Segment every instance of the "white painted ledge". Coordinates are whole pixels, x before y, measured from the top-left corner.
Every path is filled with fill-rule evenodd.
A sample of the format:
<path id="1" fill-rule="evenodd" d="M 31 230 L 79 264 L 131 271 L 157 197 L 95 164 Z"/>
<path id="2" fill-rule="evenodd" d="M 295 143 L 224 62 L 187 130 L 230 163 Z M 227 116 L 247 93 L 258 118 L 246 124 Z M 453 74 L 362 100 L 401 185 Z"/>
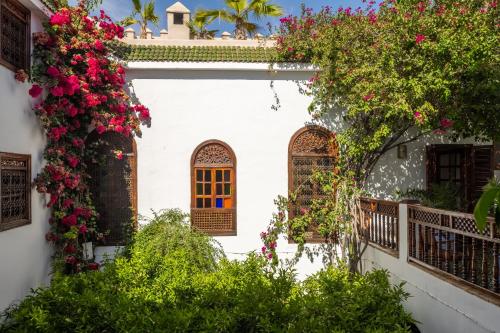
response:
<path id="1" fill-rule="evenodd" d="M 241 71 L 290 72 L 314 72 L 318 71 L 318 68 L 308 64 L 281 63 L 272 65 L 268 63 L 251 63 L 229 62 L 163 62 L 141 61 L 133 61 L 127 62 L 126 67 L 129 70 L 195 70 L 232 71 Z"/>

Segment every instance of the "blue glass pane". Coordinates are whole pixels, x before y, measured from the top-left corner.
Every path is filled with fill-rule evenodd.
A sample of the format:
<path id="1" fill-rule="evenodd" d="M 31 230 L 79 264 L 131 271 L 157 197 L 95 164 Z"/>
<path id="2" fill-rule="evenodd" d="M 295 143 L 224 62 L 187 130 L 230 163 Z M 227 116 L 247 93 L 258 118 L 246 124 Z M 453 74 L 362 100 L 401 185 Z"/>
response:
<path id="1" fill-rule="evenodd" d="M 216 201 L 216 208 L 223 208 L 223 199 L 221 198 L 217 198 Z"/>

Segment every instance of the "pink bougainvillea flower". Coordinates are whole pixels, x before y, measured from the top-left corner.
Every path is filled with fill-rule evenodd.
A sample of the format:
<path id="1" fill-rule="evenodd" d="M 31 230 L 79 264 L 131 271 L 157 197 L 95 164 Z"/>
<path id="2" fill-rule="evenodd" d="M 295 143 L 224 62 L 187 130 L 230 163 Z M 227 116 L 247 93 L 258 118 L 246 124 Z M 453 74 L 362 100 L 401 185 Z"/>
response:
<path id="1" fill-rule="evenodd" d="M 79 138 L 73 138 L 72 141 L 72 145 L 77 148 L 80 148 L 84 146 L 84 142 L 83 139 Z"/>
<path id="2" fill-rule="evenodd" d="M 452 120 L 445 118 L 444 118 L 440 120 L 440 126 L 445 129 L 452 127 L 454 123 Z"/>
<path id="3" fill-rule="evenodd" d="M 261 249 L 262 253 L 265 253 L 267 250 L 266 246 L 263 246 Z"/>
<path id="4" fill-rule="evenodd" d="M 74 265 L 78 262 L 77 261 L 76 257 L 72 256 L 67 256 L 65 259 L 65 263 L 67 264 Z"/>
<path id="5" fill-rule="evenodd" d="M 50 92 L 51 94 L 56 97 L 62 97 L 64 95 L 64 91 L 63 87 L 59 86 L 56 86 L 52 88 L 51 87 Z"/>
<path id="6" fill-rule="evenodd" d="M 418 111 L 414 113 L 415 120 L 419 123 L 422 124 L 424 120 L 424 119 L 423 115 L 419 112 Z"/>
<path id="7" fill-rule="evenodd" d="M 267 256 L 267 257 L 270 261 L 273 257 L 273 253 L 269 253 Z"/>
<path id="8" fill-rule="evenodd" d="M 363 99 L 365 102 L 369 101 L 375 97 L 375 94 L 372 92 L 368 94 L 364 96 L 363 95 Z"/>
<path id="9" fill-rule="evenodd" d="M 96 40 L 95 40 L 94 44 L 94 48 L 99 51 L 103 51 L 105 48 L 104 44 L 98 39 Z"/>
<path id="10" fill-rule="evenodd" d="M 29 91 L 29 95 L 34 98 L 37 98 L 41 94 L 43 90 L 39 85 L 36 84 L 35 83 Z"/>
<path id="11" fill-rule="evenodd" d="M 122 160 L 123 158 L 123 152 L 120 150 L 114 150 L 113 152 L 115 156 L 118 160 Z"/>
<path id="12" fill-rule="evenodd" d="M 86 234 L 88 231 L 88 229 L 86 225 L 84 224 L 82 224 L 79 229 L 79 232 L 82 234 Z"/>
<path id="13" fill-rule="evenodd" d="M 427 8 L 427 4 L 424 2 L 419 2 L 417 5 L 417 10 L 419 13 L 423 13 L 426 9 Z"/>
<path id="14" fill-rule="evenodd" d="M 66 209 L 72 206 L 74 202 L 74 200 L 69 198 L 68 198 L 63 201 L 62 207 Z"/>
<path id="15" fill-rule="evenodd" d="M 102 125 L 100 125 L 96 127 L 96 130 L 99 135 L 104 134 L 102 133 L 106 132 L 106 127 Z"/>
<path id="16" fill-rule="evenodd" d="M 47 69 L 47 74 L 52 77 L 54 78 L 59 76 L 60 75 L 60 71 L 54 66 L 49 66 Z"/>
<path id="17" fill-rule="evenodd" d="M 52 26 L 63 26 L 68 24 L 71 22 L 70 13 L 68 9 L 64 8 L 57 13 L 51 16 L 50 21 L 49 21 Z"/>
<path id="18" fill-rule="evenodd" d="M 61 223 L 64 225 L 69 226 L 73 226 L 77 224 L 77 216 L 73 214 L 69 215 L 68 215 L 62 218 Z"/>
<path id="19" fill-rule="evenodd" d="M 72 244 L 67 244 L 64 249 L 64 253 L 68 254 L 72 254 L 77 252 L 77 251 L 76 247 Z"/>
<path id="20" fill-rule="evenodd" d="M 75 167 L 78 166 L 79 162 L 78 158 L 76 156 L 72 155 L 68 155 L 66 159 L 67 159 L 68 165 L 73 168 L 77 168 Z"/>
<path id="21" fill-rule="evenodd" d="M 422 34 L 417 34 L 415 38 L 415 41 L 417 45 L 420 44 L 426 40 L 426 36 Z"/>
<path id="22" fill-rule="evenodd" d="M 96 271 L 99 269 L 99 264 L 97 263 L 89 263 L 87 266 L 89 270 Z"/>

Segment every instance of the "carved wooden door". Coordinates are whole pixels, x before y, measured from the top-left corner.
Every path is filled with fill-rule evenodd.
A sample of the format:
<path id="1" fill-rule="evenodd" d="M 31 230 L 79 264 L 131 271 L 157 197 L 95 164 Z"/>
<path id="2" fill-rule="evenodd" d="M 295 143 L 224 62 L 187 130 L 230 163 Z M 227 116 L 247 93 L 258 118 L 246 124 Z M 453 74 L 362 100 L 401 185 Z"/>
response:
<path id="1" fill-rule="evenodd" d="M 99 137 L 90 137 L 88 143 L 97 144 L 97 155 L 89 165 L 89 173 L 92 178 L 90 188 L 93 201 L 99 214 L 98 225 L 99 232 L 105 232 L 104 245 L 124 245 L 131 230 L 136 226 L 137 199 L 136 190 L 136 155 L 133 139 L 124 137 L 116 133 L 108 132 Z"/>

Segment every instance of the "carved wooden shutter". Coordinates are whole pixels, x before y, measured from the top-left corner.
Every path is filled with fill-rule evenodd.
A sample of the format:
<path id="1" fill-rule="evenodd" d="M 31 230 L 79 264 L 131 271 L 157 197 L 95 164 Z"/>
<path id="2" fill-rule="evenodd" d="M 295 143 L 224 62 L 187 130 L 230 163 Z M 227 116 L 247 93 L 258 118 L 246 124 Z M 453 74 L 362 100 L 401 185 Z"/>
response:
<path id="1" fill-rule="evenodd" d="M 427 189 L 431 189 L 432 188 L 432 184 L 437 182 L 437 159 L 436 146 L 434 145 L 427 145 L 426 148 L 426 179 Z"/>
<path id="2" fill-rule="evenodd" d="M 315 172 L 322 172 L 333 171 L 338 157 L 338 148 L 333 133 L 323 128 L 316 126 L 309 126 L 300 130 L 292 137 L 289 148 L 289 191 L 296 193 L 296 200 L 290 207 L 289 214 L 290 218 L 300 215 L 302 210 L 310 208 L 314 200 L 326 198 L 319 184 L 315 184 L 311 178 Z M 316 230 L 316 226 L 311 226 L 306 236 L 307 242 L 320 242 L 324 240 Z"/>
<path id="3" fill-rule="evenodd" d="M 97 139 L 100 143 L 97 149 L 97 160 L 89 164 L 89 173 L 92 177 L 91 182 L 91 191 L 95 206 L 99 214 L 98 227 L 100 232 L 108 233 L 105 237 L 105 245 L 125 245 L 128 234 L 136 224 L 136 157 L 133 145 L 133 139 L 124 137 L 116 133 L 109 133 L 104 134 Z M 114 151 L 119 149 L 124 154 L 121 160 L 116 157 Z"/>
<path id="4" fill-rule="evenodd" d="M 471 197 L 473 204 L 477 201 L 481 195 L 484 187 L 493 176 L 493 169 L 494 165 L 493 160 L 493 145 L 486 145 L 484 146 L 474 146 L 472 150 L 472 170 L 471 193 Z"/>
<path id="5" fill-rule="evenodd" d="M 29 70 L 30 58 L 30 45 L 31 41 L 30 30 L 30 11 L 17 1 L 13 0 L 0 0 L 0 63 L 13 70 L 22 69 Z"/>

